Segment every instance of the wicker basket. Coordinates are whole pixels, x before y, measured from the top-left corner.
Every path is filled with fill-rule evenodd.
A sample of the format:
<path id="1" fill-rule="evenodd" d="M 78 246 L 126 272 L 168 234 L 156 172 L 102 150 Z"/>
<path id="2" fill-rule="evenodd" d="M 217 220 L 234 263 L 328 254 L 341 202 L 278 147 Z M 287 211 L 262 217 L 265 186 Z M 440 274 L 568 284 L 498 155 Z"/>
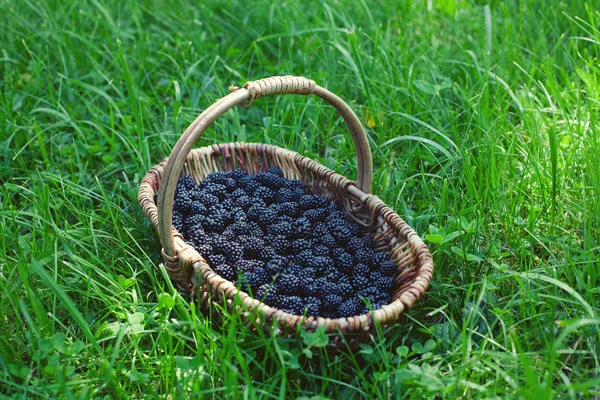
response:
<path id="1" fill-rule="evenodd" d="M 341 345 L 343 335 L 351 344 L 355 344 L 367 335 L 374 325 L 374 320 L 383 325 L 397 322 L 402 314 L 420 298 L 428 287 L 434 268 L 430 252 L 418 235 L 392 210 L 377 197 L 371 194 L 372 164 L 370 149 L 363 127 L 355 114 L 346 103 L 334 94 L 303 77 L 286 76 L 269 78 L 247 83 L 242 88 L 232 87 L 229 94 L 205 110 L 185 131 L 168 158 L 151 169 L 141 182 L 138 199 L 145 213 L 158 231 L 166 267 L 172 281 L 181 292 L 198 294 L 203 303 L 218 301 L 233 305 L 233 300 L 237 295 L 249 312 L 244 313 L 245 318 L 259 319 L 268 328 L 276 321 L 281 333 L 293 334 L 301 324 L 310 332 L 325 324 L 327 333 L 338 333 L 332 336 L 332 346 Z M 293 315 L 269 306 L 239 290 L 230 282 L 217 275 L 196 250 L 184 242 L 182 235 L 172 227 L 172 214 L 175 189 L 179 177 L 186 171 L 198 182 L 214 171 L 226 171 L 241 168 L 253 174 L 266 170 L 272 166 L 279 166 L 286 178 L 301 180 L 307 191 L 327 196 L 341 207 L 347 216 L 364 227 L 372 237 L 377 250 L 388 250 L 397 267 L 392 286 L 392 303 L 367 314 L 345 318 L 329 319 Z M 208 127 L 220 116 L 235 105 L 250 106 L 255 99 L 277 94 L 315 94 L 331 104 L 342 116 L 352 136 L 357 153 L 358 167 L 357 182 L 352 181 L 310 159 L 292 151 L 271 145 L 255 143 L 224 143 L 192 150 L 193 145 Z M 153 197 L 158 190 L 158 200 L 156 205 Z"/>

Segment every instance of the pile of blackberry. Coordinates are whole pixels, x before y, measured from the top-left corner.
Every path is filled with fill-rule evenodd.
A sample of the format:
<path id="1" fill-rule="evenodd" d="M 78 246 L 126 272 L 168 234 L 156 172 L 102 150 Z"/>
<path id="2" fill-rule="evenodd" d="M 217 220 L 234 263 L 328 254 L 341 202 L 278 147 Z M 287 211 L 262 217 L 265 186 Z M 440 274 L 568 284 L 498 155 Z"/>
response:
<path id="1" fill-rule="evenodd" d="M 253 175 L 239 169 L 228 172 L 221 171 L 212 173 L 197 185 L 191 176 L 186 175 L 179 179 L 174 202 L 173 225 L 206 260 L 216 273 L 240 287 L 244 291 L 269 305 L 293 314 L 329 318 L 347 317 L 368 312 L 368 304 L 375 310 L 389 303 L 392 280 L 396 267 L 386 252 L 374 252 L 372 243 L 368 235 L 362 235 L 358 225 L 347 220 L 337 205 L 331 203 L 326 197 L 306 193 L 299 181 L 286 179 L 279 168 L 273 167 L 266 172 Z"/>

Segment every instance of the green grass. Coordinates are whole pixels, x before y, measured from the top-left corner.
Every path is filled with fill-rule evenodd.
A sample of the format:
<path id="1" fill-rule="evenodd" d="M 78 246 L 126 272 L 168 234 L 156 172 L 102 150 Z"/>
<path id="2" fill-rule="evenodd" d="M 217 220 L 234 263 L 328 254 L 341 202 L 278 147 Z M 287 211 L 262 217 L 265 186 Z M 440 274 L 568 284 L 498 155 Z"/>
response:
<path id="1" fill-rule="evenodd" d="M 600 35 L 600 15 L 592 1 L 480 1 L 374 2 L 359 1 L 281 2 L 183 2 L 0 0 L 0 395 L 24 397 L 242 397 L 289 398 L 318 396 L 352 398 L 593 398 L 600 395 Z M 375 163 L 374 191 L 428 241 L 437 270 L 428 293 L 399 325 L 379 330 L 358 352 L 326 353 L 320 334 L 309 334 L 297 340 L 277 338 L 244 327 L 238 315 L 225 314 L 221 325 L 174 292 L 161 266 L 157 238 L 136 202 L 138 184 L 145 171 L 168 154 L 182 131 L 196 115 L 226 93 L 228 86 L 269 75 L 306 75 L 346 99 L 366 123 Z M 282 96 L 257 101 L 249 110 L 235 109 L 218 120 L 197 145 L 236 140 L 272 143 L 298 151 L 347 176 L 356 176 L 353 145 L 336 113 L 313 97 Z"/>

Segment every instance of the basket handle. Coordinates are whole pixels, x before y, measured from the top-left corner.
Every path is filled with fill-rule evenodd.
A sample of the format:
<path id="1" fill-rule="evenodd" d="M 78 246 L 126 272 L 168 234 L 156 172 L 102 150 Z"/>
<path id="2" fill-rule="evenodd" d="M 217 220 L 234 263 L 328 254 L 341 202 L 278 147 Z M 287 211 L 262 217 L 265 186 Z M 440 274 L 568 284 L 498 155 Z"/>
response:
<path id="1" fill-rule="evenodd" d="M 353 139 L 357 155 L 357 188 L 366 193 L 370 193 L 372 180 L 372 156 L 364 128 L 354 112 L 344 101 L 334 94 L 319 86 L 313 81 L 303 77 L 287 76 L 280 76 L 248 82 L 241 88 L 230 87 L 231 93 L 217 101 L 198 116 L 185 131 L 172 150 L 162 174 L 162 184 L 160 185 L 157 208 L 160 240 L 165 254 L 173 257 L 177 257 L 172 230 L 172 211 L 176 186 L 181 170 L 190 151 L 198 139 L 217 118 L 236 105 L 240 104 L 248 108 L 255 99 L 278 94 L 299 94 L 303 95 L 314 94 L 322 98 L 332 105 L 344 119 Z"/>

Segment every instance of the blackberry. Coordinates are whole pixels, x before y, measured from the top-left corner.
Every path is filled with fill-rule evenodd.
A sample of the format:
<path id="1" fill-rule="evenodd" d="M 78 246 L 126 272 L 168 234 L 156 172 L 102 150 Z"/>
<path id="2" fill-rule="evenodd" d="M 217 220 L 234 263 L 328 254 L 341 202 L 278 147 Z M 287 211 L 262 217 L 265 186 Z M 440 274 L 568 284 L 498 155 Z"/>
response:
<path id="1" fill-rule="evenodd" d="M 254 205 L 249 208 L 246 214 L 249 220 L 257 222 L 263 228 L 268 226 L 275 222 L 277 215 L 277 213 L 270 209 L 264 206 Z"/>
<path id="2" fill-rule="evenodd" d="M 204 222 L 204 227 L 206 231 L 211 232 L 222 232 L 224 228 L 224 216 L 220 213 L 212 213 L 205 217 Z"/>
<path id="3" fill-rule="evenodd" d="M 397 268 L 395 263 L 392 261 L 385 261 L 381 263 L 380 262 L 378 270 L 384 275 L 384 276 L 389 277 L 393 276 L 395 273 Z"/>
<path id="4" fill-rule="evenodd" d="M 309 316 L 318 317 L 321 305 L 321 300 L 317 297 L 310 296 L 305 298 L 304 299 L 304 309 L 306 310 L 306 314 Z"/>
<path id="5" fill-rule="evenodd" d="M 238 188 L 238 184 L 236 180 L 235 179 L 230 177 L 231 178 L 227 178 L 224 184 L 228 193 L 233 193 Z"/>
<path id="6" fill-rule="evenodd" d="M 347 244 L 347 248 L 351 254 L 355 254 L 355 253 L 364 249 L 365 245 L 364 241 L 359 237 L 354 236 L 350 239 Z"/>
<path id="7" fill-rule="evenodd" d="M 371 249 L 363 248 L 355 253 L 354 257 L 355 259 L 358 263 L 362 263 L 367 265 L 371 265 L 372 263 L 372 259 L 373 253 Z"/>
<path id="8" fill-rule="evenodd" d="M 270 174 L 280 178 L 284 178 L 284 176 L 283 172 L 280 167 L 276 166 L 273 166 L 265 173 Z"/>
<path id="9" fill-rule="evenodd" d="M 183 214 L 187 214 L 189 212 L 189 208 L 191 205 L 193 200 L 189 192 L 184 192 L 177 194 L 174 203 L 174 210 L 179 211 Z"/>
<path id="10" fill-rule="evenodd" d="M 359 290 L 365 287 L 370 283 L 369 279 L 365 276 L 360 275 L 356 275 L 352 277 L 352 284 L 355 290 Z"/>
<path id="11" fill-rule="evenodd" d="M 353 276 L 359 276 L 368 277 L 370 273 L 370 271 L 367 265 L 358 263 L 354 267 L 352 273 Z"/>
<path id="12" fill-rule="evenodd" d="M 317 222 L 313 223 L 313 229 L 312 236 L 316 238 L 320 238 L 326 235 L 329 235 L 329 230 L 324 222 Z"/>
<path id="13" fill-rule="evenodd" d="M 245 251 L 246 257 L 255 256 L 260 259 L 259 255 L 264 248 L 265 244 L 264 245 L 264 240 L 255 236 L 239 236 L 237 239 L 239 243 L 243 246 Z"/>
<path id="14" fill-rule="evenodd" d="M 327 267 L 322 274 L 323 277 L 327 278 L 328 281 L 332 283 L 337 283 L 341 277 L 343 275 L 342 274 L 337 268 L 333 267 Z M 321 271 L 323 271 L 322 268 Z"/>
<path id="15" fill-rule="evenodd" d="M 188 174 L 178 179 L 177 190 L 190 190 L 196 187 L 196 183 L 194 179 L 193 179 L 191 175 Z"/>
<path id="16" fill-rule="evenodd" d="M 215 272 L 223 278 L 229 281 L 233 281 L 236 277 L 236 275 L 234 269 L 228 264 L 222 264 L 213 269 Z"/>
<path id="17" fill-rule="evenodd" d="M 316 269 L 309 267 L 305 268 L 303 268 L 299 271 L 298 276 L 303 284 L 308 285 L 312 284 L 315 280 L 317 277 Z M 290 268 L 290 271 L 292 271 L 292 268 Z"/>
<path id="18" fill-rule="evenodd" d="M 237 181 L 238 181 L 243 178 L 248 176 L 248 172 L 243 170 L 239 168 L 236 169 L 230 172 L 231 176 L 232 177 Z"/>
<path id="19" fill-rule="evenodd" d="M 323 307 L 327 310 L 332 311 L 339 309 L 343 301 L 342 297 L 338 295 L 333 294 L 329 294 L 324 297 L 323 303 Z"/>
<path id="20" fill-rule="evenodd" d="M 225 185 L 219 184 L 207 184 L 203 189 L 205 192 L 216 197 L 221 201 L 224 199 L 227 194 L 227 190 Z"/>
<path id="21" fill-rule="evenodd" d="M 189 207 L 188 211 L 190 214 L 197 215 L 206 215 L 208 210 L 207 209 L 204 204 L 198 201 L 192 201 Z"/>
<path id="22" fill-rule="evenodd" d="M 254 262 L 255 260 L 242 259 L 237 262 L 237 268 L 244 273 L 248 273 L 253 272 L 256 267 L 261 267 L 261 265 Z"/>
<path id="23" fill-rule="evenodd" d="M 259 299 L 257 300 L 265 301 L 270 293 L 274 292 L 274 288 L 269 284 L 268 283 L 260 286 L 254 291 L 254 298 Z"/>
<path id="24" fill-rule="evenodd" d="M 297 315 L 303 314 L 304 304 L 301 298 L 297 296 L 284 296 L 282 299 L 282 305 L 281 309 L 286 312 Z"/>
<path id="25" fill-rule="evenodd" d="M 253 272 L 249 274 L 248 281 L 252 288 L 257 288 L 263 285 L 270 283 L 271 279 L 269 275 L 264 268 L 256 267 Z"/>
<path id="26" fill-rule="evenodd" d="M 336 240 L 332 235 L 328 234 L 325 235 L 319 238 L 321 243 L 331 249 L 333 249 L 337 247 L 338 245 Z"/>
<path id="27" fill-rule="evenodd" d="M 389 258 L 389 254 L 385 252 L 378 252 L 373 254 L 373 264 L 375 265 L 379 265 L 382 263 L 390 260 Z"/>
<path id="28" fill-rule="evenodd" d="M 272 275 L 276 274 L 281 273 L 285 270 L 286 266 L 287 266 L 286 259 L 280 256 L 275 256 L 275 257 L 266 263 L 266 268 L 268 272 Z"/>
<path id="29" fill-rule="evenodd" d="M 278 191 L 277 200 L 278 203 L 295 202 L 296 204 L 299 198 L 293 190 L 285 187 L 283 187 Z"/>
<path id="30" fill-rule="evenodd" d="M 317 202 L 315 198 L 311 195 L 303 195 L 299 200 L 298 202 L 300 207 L 304 210 L 314 209 L 317 205 Z"/>
<path id="31" fill-rule="evenodd" d="M 228 177 L 229 173 L 224 171 L 217 171 L 210 173 L 201 183 L 201 185 L 217 184 L 221 184 L 225 182 L 229 176 Z"/>
<path id="32" fill-rule="evenodd" d="M 312 227 L 310 222 L 307 218 L 303 217 L 299 217 L 295 222 L 293 226 L 293 232 L 296 237 L 307 237 L 311 233 Z"/>
<path id="33" fill-rule="evenodd" d="M 338 310 L 341 317 L 349 317 L 357 315 L 358 311 L 362 308 L 363 304 L 358 298 L 354 297 L 342 303 Z"/>
<path id="34" fill-rule="evenodd" d="M 265 238 L 266 242 L 270 242 L 271 246 L 275 249 L 276 253 L 280 255 L 287 255 L 289 251 L 290 247 L 290 242 L 285 237 L 281 236 L 273 236 L 270 241 Z"/>
<path id="35" fill-rule="evenodd" d="M 210 254 L 206 256 L 206 258 L 209 263 L 213 268 L 219 265 L 224 264 L 227 262 L 226 257 L 220 254 Z"/>
<path id="36" fill-rule="evenodd" d="M 267 247 L 264 247 L 256 254 L 258 259 L 264 262 L 267 262 L 275 258 L 277 255 L 274 249 L 270 246 L 265 246 Z"/>
<path id="37" fill-rule="evenodd" d="M 326 216 L 326 215 L 323 209 L 308 209 L 310 210 L 306 210 L 303 214 L 303 217 L 307 218 L 310 222 L 319 222 L 324 220 Z"/>
<path id="38" fill-rule="evenodd" d="M 291 247 L 290 247 L 293 254 L 298 254 L 303 251 L 306 250 L 310 250 L 312 246 L 312 244 L 310 240 L 304 239 L 299 239 L 291 241 Z"/>
<path id="39" fill-rule="evenodd" d="M 312 262 L 308 265 L 313 267 L 318 271 L 333 270 L 334 268 L 337 272 L 337 270 L 334 263 L 332 259 L 328 257 L 313 257 Z"/>
<path id="40" fill-rule="evenodd" d="M 279 213 L 294 218 L 298 217 L 300 213 L 300 209 L 297 203 L 293 202 L 283 202 L 285 203 L 280 203 L 280 206 Z"/>
<path id="41" fill-rule="evenodd" d="M 180 211 L 173 211 L 172 218 L 172 222 L 173 226 L 177 231 L 181 233 L 183 230 L 183 217 Z"/>
<path id="42" fill-rule="evenodd" d="M 203 257 L 206 257 L 210 255 L 214 254 L 213 250 L 211 245 L 204 243 L 199 243 L 201 244 L 196 244 L 194 247 L 199 254 Z"/>
<path id="43" fill-rule="evenodd" d="M 290 294 L 296 294 L 300 287 L 300 280 L 298 276 L 289 274 L 282 274 L 277 281 L 279 287 L 283 293 Z"/>
<path id="44" fill-rule="evenodd" d="M 309 250 L 304 250 L 295 256 L 295 260 L 300 264 L 305 267 L 310 267 L 308 266 L 314 267 L 314 257 L 311 251 Z"/>
<path id="45" fill-rule="evenodd" d="M 352 234 L 347 222 L 341 219 L 337 219 L 333 220 L 328 220 L 327 224 L 331 234 L 335 239 L 339 243 L 344 243 L 348 241 L 352 236 Z"/>
<path id="46" fill-rule="evenodd" d="M 330 250 L 328 247 L 321 245 L 316 245 L 313 250 L 313 254 L 316 256 L 320 256 L 327 257 L 330 255 Z M 311 243 L 308 241 L 307 241 L 307 242 Z"/>
<path id="47" fill-rule="evenodd" d="M 277 197 L 276 192 L 266 187 L 262 186 L 260 186 L 254 191 L 253 196 L 254 197 L 263 200 L 266 204 L 270 204 L 274 202 L 275 201 Z"/>
<path id="48" fill-rule="evenodd" d="M 377 282 L 382 276 L 381 272 L 380 272 L 376 270 L 375 271 L 371 271 L 369 275 L 370 281 L 375 282 Z"/>
<path id="49" fill-rule="evenodd" d="M 335 263 L 338 268 L 342 271 L 348 272 L 352 269 L 354 264 L 354 260 L 352 256 L 346 252 L 344 251 L 340 251 L 334 258 Z"/>
<path id="50" fill-rule="evenodd" d="M 375 282 L 377 289 L 378 289 L 382 292 L 389 293 L 391 289 L 392 283 L 392 278 L 390 277 L 381 277 Z"/>
<path id="51" fill-rule="evenodd" d="M 233 200 L 234 201 L 242 197 L 247 196 L 247 195 L 246 191 L 242 188 L 238 188 L 230 194 L 229 198 Z"/>
<path id="52" fill-rule="evenodd" d="M 316 210 L 317 209 L 323 209 L 323 210 L 331 204 L 330 200 L 326 197 L 317 195 L 313 195 Z"/>
<path id="53" fill-rule="evenodd" d="M 253 204 L 253 200 L 247 195 L 245 195 L 238 198 L 234 201 L 235 207 L 239 207 L 245 211 L 247 211 Z"/>
<path id="54" fill-rule="evenodd" d="M 323 313 L 322 312 L 322 317 L 328 319 L 335 319 L 340 318 L 339 314 L 336 309 L 336 311 L 327 311 Z"/>
<path id="55" fill-rule="evenodd" d="M 304 193 L 304 191 L 302 189 L 302 185 L 300 181 L 288 179 L 284 181 L 284 183 L 283 187 L 292 190 L 301 190 L 303 195 Z"/>
<path id="56" fill-rule="evenodd" d="M 289 223 L 285 222 L 281 222 L 281 223 L 274 224 L 267 227 L 267 230 L 268 234 L 273 235 L 286 237 L 291 235 L 292 233 L 292 228 Z"/>
<path id="57" fill-rule="evenodd" d="M 280 189 L 283 185 L 284 179 L 276 175 L 268 173 L 264 174 L 262 173 L 256 175 L 256 180 L 264 187 L 268 188 L 272 190 L 276 190 Z"/>

